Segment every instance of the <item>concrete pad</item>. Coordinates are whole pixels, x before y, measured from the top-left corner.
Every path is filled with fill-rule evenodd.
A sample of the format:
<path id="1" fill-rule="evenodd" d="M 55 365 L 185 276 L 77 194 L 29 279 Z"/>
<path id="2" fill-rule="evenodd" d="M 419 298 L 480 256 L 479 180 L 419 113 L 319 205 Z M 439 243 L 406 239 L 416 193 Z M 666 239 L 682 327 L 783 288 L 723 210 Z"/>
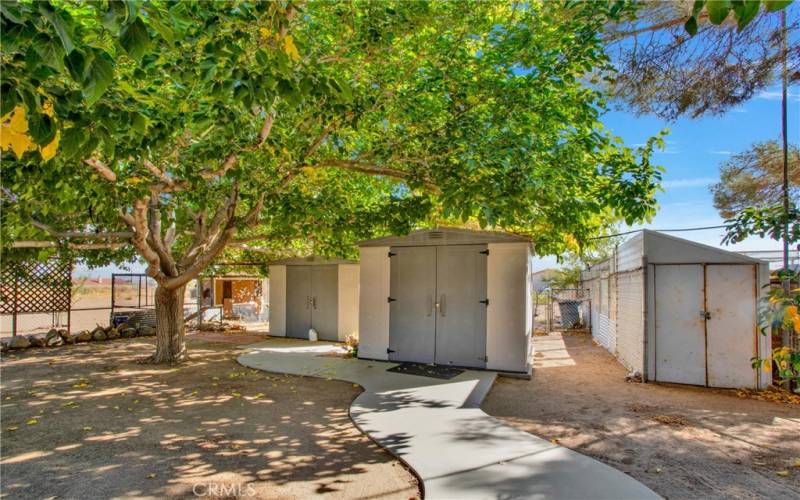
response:
<path id="1" fill-rule="evenodd" d="M 344 380 L 361 385 L 366 390 L 352 402 L 350 414 L 357 427 L 412 468 L 421 480 L 426 498 L 556 498 L 575 499 L 602 498 L 633 499 L 660 498 L 653 491 L 627 475 L 595 460 L 527 433 L 509 427 L 480 410 L 479 406 L 497 376 L 494 372 L 469 370 L 449 380 L 388 372 L 396 363 L 335 357 L 331 355 L 343 350 L 338 344 L 290 339 L 271 339 L 265 342 L 249 346 L 250 352 L 239 357 L 238 361 L 245 366 L 272 372 Z"/>

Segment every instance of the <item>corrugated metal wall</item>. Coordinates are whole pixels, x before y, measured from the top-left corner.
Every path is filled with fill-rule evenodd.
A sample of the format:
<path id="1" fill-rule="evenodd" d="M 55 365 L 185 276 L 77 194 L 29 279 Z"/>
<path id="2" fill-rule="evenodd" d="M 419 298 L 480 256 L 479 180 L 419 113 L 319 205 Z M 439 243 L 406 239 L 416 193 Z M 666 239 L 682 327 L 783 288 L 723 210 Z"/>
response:
<path id="1" fill-rule="evenodd" d="M 644 304 L 643 237 L 639 234 L 618 247 L 609 259 L 596 265 L 583 274 L 584 288 L 590 289 L 592 309 L 592 334 L 596 341 L 617 357 L 620 363 L 629 370 L 643 372 L 644 359 L 643 346 L 645 332 Z"/>
<path id="2" fill-rule="evenodd" d="M 619 360 L 629 371 L 637 371 L 644 374 L 644 354 L 643 350 L 645 329 L 644 320 L 644 272 L 641 268 L 634 271 L 616 274 L 617 288 L 616 354 Z"/>

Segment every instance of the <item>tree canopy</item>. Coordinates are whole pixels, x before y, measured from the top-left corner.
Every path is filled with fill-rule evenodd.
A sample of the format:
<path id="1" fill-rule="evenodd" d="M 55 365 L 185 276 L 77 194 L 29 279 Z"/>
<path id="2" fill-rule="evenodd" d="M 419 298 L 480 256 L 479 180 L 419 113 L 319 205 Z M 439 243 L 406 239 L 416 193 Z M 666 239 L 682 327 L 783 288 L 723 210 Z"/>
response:
<path id="1" fill-rule="evenodd" d="M 637 153 L 603 130 L 598 118 L 605 107 L 601 94 L 583 84 L 581 77 L 607 63 L 598 35 L 612 11 L 605 3 L 529 5 L 430 2 L 282 3 L 211 2 L 3 3 L 3 127 L 4 165 L 4 241 L 48 238 L 78 228 L 101 234 L 132 230 L 120 214 L 135 217 L 136 200 L 159 200 L 158 209 L 182 227 L 193 227 L 199 213 L 227 202 L 236 184 L 238 212 L 255 207 L 263 194 L 261 234 L 287 242 L 311 236 L 321 251 L 341 252 L 358 232 L 401 230 L 427 218 L 466 220 L 546 237 L 543 248 L 556 251 L 566 240 L 585 238 L 611 219 L 640 220 L 653 212 L 657 170 L 649 161 L 649 147 Z M 186 232 L 177 231 L 178 245 Z"/>
<path id="2" fill-rule="evenodd" d="M 610 75 L 611 83 L 609 89 L 619 106 L 638 114 L 652 114 L 671 121 L 683 116 L 694 118 L 724 113 L 740 105 L 777 82 L 782 68 L 780 11 L 792 2 L 785 1 L 707 2 L 678 2 L 646 1 L 634 15 L 612 23 L 603 38 L 617 70 Z M 800 77 L 800 44 L 797 37 L 800 21 L 796 6 L 789 6 L 787 28 L 789 41 L 787 54 L 789 82 L 796 82 Z"/>
<path id="3" fill-rule="evenodd" d="M 715 207 L 723 218 L 730 218 L 750 206 L 769 205 L 780 205 L 782 197 L 783 156 L 781 145 L 776 141 L 765 141 L 753 145 L 746 151 L 733 155 L 720 165 L 720 182 L 711 186 Z M 790 198 L 797 199 L 800 193 L 800 151 L 795 145 L 789 149 L 789 168 Z"/>

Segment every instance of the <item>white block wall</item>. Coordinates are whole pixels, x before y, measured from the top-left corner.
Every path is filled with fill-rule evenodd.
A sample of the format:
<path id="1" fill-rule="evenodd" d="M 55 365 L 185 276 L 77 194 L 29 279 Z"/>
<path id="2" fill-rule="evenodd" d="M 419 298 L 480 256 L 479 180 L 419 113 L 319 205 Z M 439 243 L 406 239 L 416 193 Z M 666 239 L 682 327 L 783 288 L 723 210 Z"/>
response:
<path id="1" fill-rule="evenodd" d="M 345 341 L 349 335 L 358 336 L 359 306 L 359 264 L 343 264 L 338 266 L 338 340 Z"/>
<path id="2" fill-rule="evenodd" d="M 358 313 L 359 347 L 358 354 L 360 358 L 387 360 L 388 356 L 387 350 L 389 346 L 389 304 L 387 300 L 390 294 L 390 259 L 388 255 L 390 247 L 361 247 L 360 252 L 360 283 Z"/>
<path id="3" fill-rule="evenodd" d="M 273 336 L 286 336 L 286 266 L 269 266 L 270 277 L 269 282 L 269 301 L 270 310 L 269 327 L 269 334 Z"/>

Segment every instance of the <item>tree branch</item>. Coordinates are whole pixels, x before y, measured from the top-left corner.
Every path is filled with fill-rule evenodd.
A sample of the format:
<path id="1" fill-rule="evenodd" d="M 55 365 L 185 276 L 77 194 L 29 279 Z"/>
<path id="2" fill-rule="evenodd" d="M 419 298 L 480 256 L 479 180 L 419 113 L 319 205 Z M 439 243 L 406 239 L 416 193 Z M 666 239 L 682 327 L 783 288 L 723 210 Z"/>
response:
<path id="1" fill-rule="evenodd" d="M 323 161 L 313 165 L 304 165 L 303 168 L 336 168 L 358 172 L 370 175 L 378 175 L 395 178 L 401 180 L 408 181 L 411 177 L 408 172 L 398 169 L 369 163 L 361 162 L 357 160 L 337 160 L 333 159 Z M 423 181 L 423 185 L 431 192 L 437 194 L 441 194 L 441 189 L 434 183 L 430 181 Z"/>
<path id="2" fill-rule="evenodd" d="M 133 236 L 133 232 L 114 232 L 92 233 L 87 233 L 75 231 L 59 231 L 41 222 L 32 219 L 31 224 L 36 227 L 59 239 L 83 239 L 98 240 L 114 238 L 117 239 L 125 239 Z"/>
<path id="3" fill-rule="evenodd" d="M 153 278 L 161 285 L 167 277 L 161 269 L 160 260 L 159 255 L 148 245 L 148 231 L 147 214 L 149 198 L 145 197 L 136 200 L 131 214 L 121 211 L 120 216 L 129 226 L 135 232 L 131 239 L 131 243 L 148 264 L 147 274 Z"/>
<path id="4" fill-rule="evenodd" d="M 96 159 L 91 158 L 83 160 L 85 164 L 92 167 L 100 176 L 111 182 L 115 182 L 117 179 L 116 175 L 110 168 L 100 161 Z"/>
<path id="5" fill-rule="evenodd" d="M 75 250 L 99 250 L 101 249 L 114 250 L 122 248 L 128 244 L 120 242 L 114 243 L 70 243 L 68 242 L 63 244 L 59 242 L 51 241 L 22 240 L 11 243 L 12 248 L 56 248 L 62 246 Z"/>

